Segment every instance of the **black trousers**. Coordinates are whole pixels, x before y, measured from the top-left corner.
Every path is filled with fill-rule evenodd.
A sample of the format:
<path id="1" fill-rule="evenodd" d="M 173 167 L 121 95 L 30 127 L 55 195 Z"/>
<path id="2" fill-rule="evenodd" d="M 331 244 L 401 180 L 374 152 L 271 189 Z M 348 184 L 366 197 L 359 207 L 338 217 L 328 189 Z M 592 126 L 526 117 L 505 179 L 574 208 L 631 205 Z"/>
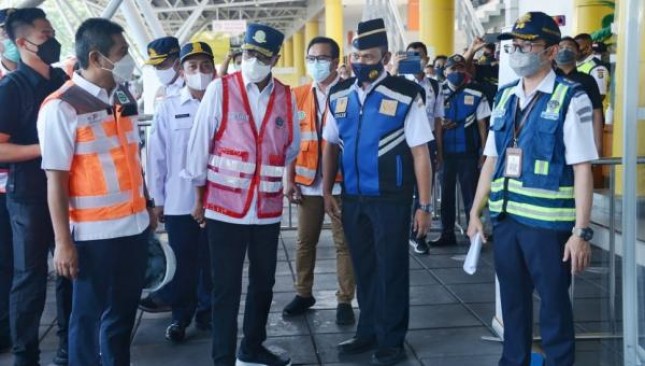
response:
<path id="1" fill-rule="evenodd" d="M 242 278 L 245 256 L 248 256 L 249 265 L 248 276 L 248 285 L 244 311 L 242 348 L 248 353 L 258 349 L 266 339 L 266 325 L 272 301 L 277 258 L 277 251 L 280 229 L 280 223 L 268 225 L 237 225 L 209 219 L 207 225 L 211 263 L 213 293 L 212 304 L 213 334 L 212 354 L 214 365 L 234 365 L 236 356 L 237 332 L 237 318 L 241 298 Z"/>
<path id="2" fill-rule="evenodd" d="M 10 297 L 10 325 L 16 366 L 31 366 L 39 364 L 39 331 L 41 315 L 44 309 L 46 294 L 48 268 L 47 263 L 48 255 L 54 244 L 54 236 L 47 203 L 30 203 L 13 200 L 11 196 L 7 196 L 7 208 L 10 215 L 13 237 L 13 254 L 14 266 L 12 287 Z M 59 329 L 58 334 L 62 346 L 66 346 L 69 320 L 71 309 L 72 286 L 69 280 L 59 277 L 56 281 L 57 316 Z"/>

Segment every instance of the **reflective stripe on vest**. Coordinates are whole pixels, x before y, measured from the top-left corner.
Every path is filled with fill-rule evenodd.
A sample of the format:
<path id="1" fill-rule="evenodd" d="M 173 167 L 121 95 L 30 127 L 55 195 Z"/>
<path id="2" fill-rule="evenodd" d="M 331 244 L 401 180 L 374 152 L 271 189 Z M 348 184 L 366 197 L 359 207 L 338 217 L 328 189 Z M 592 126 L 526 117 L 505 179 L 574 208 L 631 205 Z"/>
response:
<path id="1" fill-rule="evenodd" d="M 494 219 L 504 212 L 511 215 L 523 224 L 557 230 L 570 230 L 575 220 L 575 205 L 572 168 L 564 162 L 564 146 L 562 140 L 562 127 L 569 102 L 573 95 L 571 83 L 561 78 L 557 78 L 552 95 L 542 94 L 537 101 L 536 108 L 532 111 L 527 123 L 519 137 L 519 146 L 523 149 L 522 176 L 518 179 L 507 178 L 503 176 L 505 160 L 504 151 L 512 139 L 514 124 L 513 117 L 515 113 L 512 109 L 517 98 L 514 94 L 514 86 L 508 86 L 499 92 L 490 128 L 495 132 L 495 141 L 499 156 L 490 189 L 489 208 Z"/>
<path id="2" fill-rule="evenodd" d="M 522 203 L 514 201 L 508 201 L 506 207 L 506 212 L 520 217 L 524 217 L 538 221 L 555 222 L 566 222 L 575 221 L 575 208 L 545 208 L 540 206 Z M 500 213 L 503 206 L 503 200 L 497 200 L 495 201 L 489 201 L 489 211 Z"/>
<path id="3" fill-rule="evenodd" d="M 205 208 L 233 218 L 243 218 L 248 213 L 253 197 L 257 193 L 257 218 L 281 218 L 283 206 L 283 192 L 282 179 L 285 173 L 286 153 L 293 137 L 293 107 L 290 89 L 275 79 L 269 102 L 259 130 L 255 124 L 242 78 L 241 73 L 237 72 L 222 78 L 223 102 L 222 111 L 223 115 L 221 124 L 213 139 L 208 168 Z"/>
<path id="4" fill-rule="evenodd" d="M 529 188 L 523 187 L 522 182 L 514 179 L 508 179 L 508 191 L 530 197 L 549 199 L 574 199 L 574 187 L 560 187 L 558 191 L 553 191 L 536 188 Z M 499 178 L 491 183 L 491 193 L 501 192 L 504 187 L 504 178 Z"/>
<path id="5" fill-rule="evenodd" d="M 146 203 L 143 194 L 143 183 L 141 165 L 139 158 L 139 139 L 138 132 L 130 117 L 122 116 L 122 106 L 110 107 L 69 80 L 63 87 L 46 99 L 43 105 L 52 100 L 59 99 L 68 103 L 77 112 L 77 122 L 74 154 L 70 170 L 69 185 L 70 220 L 78 224 L 99 222 L 119 219 L 145 211 Z"/>
<path id="6" fill-rule="evenodd" d="M 319 134 L 317 125 L 316 92 L 312 87 L 312 84 L 307 84 L 294 89 L 299 118 L 300 134 L 301 139 L 299 155 L 296 159 L 295 174 L 295 182 L 302 185 L 307 186 L 313 185 L 319 175 L 321 168 L 322 152 L 326 143 Z M 319 127 L 321 132 L 323 130 L 326 120 L 328 109 L 327 103 L 323 106 L 317 106 L 320 108 L 324 108 Z M 339 172 L 336 178 L 337 183 L 342 180 Z"/>

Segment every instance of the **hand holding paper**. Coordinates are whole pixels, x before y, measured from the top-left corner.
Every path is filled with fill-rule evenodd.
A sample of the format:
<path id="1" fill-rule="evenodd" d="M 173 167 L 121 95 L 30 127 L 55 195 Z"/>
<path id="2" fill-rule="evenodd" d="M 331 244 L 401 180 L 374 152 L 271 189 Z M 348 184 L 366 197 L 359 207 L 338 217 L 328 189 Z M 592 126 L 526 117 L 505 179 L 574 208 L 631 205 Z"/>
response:
<path id="1" fill-rule="evenodd" d="M 471 240 L 471 244 L 463 266 L 463 270 L 468 274 L 473 275 L 476 271 L 483 243 L 482 238 L 480 233 L 477 233 Z"/>

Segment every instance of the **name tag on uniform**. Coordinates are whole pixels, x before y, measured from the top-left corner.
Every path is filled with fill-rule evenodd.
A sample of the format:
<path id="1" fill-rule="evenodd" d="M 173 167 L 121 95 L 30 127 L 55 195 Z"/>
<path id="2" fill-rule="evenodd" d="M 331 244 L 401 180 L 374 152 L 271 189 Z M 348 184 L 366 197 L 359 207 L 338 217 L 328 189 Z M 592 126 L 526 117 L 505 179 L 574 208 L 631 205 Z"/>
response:
<path id="1" fill-rule="evenodd" d="M 175 119 L 187 118 L 191 116 L 190 115 L 189 113 L 184 113 L 186 114 L 181 114 L 175 115 Z"/>
<path id="2" fill-rule="evenodd" d="M 518 148 L 506 148 L 506 154 L 505 165 L 504 176 L 510 178 L 518 178 L 521 176 L 522 166 L 522 149 Z"/>
<path id="3" fill-rule="evenodd" d="M 475 96 L 467 95 L 464 98 L 464 104 L 467 105 L 474 105 L 475 100 L 474 97 Z"/>
<path id="4" fill-rule="evenodd" d="M 337 100 L 334 112 L 335 114 L 346 113 L 348 102 L 348 97 L 342 97 Z"/>
<path id="5" fill-rule="evenodd" d="M 398 103 L 396 100 L 382 100 L 379 110 L 379 113 L 390 116 L 395 116 Z"/>

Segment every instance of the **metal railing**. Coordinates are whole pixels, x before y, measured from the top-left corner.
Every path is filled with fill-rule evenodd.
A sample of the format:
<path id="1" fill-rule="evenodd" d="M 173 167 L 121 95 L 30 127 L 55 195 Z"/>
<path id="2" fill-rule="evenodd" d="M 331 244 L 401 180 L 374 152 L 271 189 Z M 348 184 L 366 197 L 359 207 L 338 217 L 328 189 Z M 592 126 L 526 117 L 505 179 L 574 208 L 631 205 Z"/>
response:
<path id="1" fill-rule="evenodd" d="M 471 44 L 475 38 L 484 35 L 485 31 L 483 25 L 478 17 L 471 1 L 472 0 L 457 0 L 457 8 L 458 24 L 459 28 L 465 32 L 467 40 L 467 44 Z"/>
<path id="2" fill-rule="evenodd" d="M 617 331 L 616 312 L 616 279 L 617 275 L 616 270 L 616 262 L 615 258 L 616 254 L 616 187 L 616 167 L 623 164 L 622 158 L 617 157 L 615 158 L 601 158 L 591 163 L 594 166 L 609 166 L 609 220 L 608 224 L 609 238 L 609 256 L 610 260 L 609 265 L 609 319 L 611 334 L 615 335 Z M 637 157 L 637 165 L 645 164 L 645 157 Z M 600 338 L 606 338 L 601 336 Z"/>

